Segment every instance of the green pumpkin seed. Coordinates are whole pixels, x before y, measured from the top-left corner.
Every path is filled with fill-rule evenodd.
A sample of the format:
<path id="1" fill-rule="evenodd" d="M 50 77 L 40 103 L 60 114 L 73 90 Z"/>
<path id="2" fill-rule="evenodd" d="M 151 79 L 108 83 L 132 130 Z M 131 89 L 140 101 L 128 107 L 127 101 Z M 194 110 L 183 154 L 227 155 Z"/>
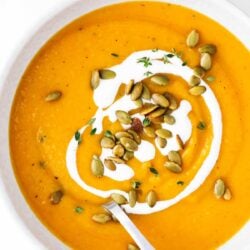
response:
<path id="1" fill-rule="evenodd" d="M 208 53 L 202 53 L 200 61 L 200 65 L 203 69 L 208 70 L 210 70 L 212 66 L 212 59 L 210 54 Z"/>
<path id="2" fill-rule="evenodd" d="M 160 94 L 155 93 L 155 94 L 152 95 L 152 98 L 154 102 L 156 105 L 160 105 L 162 107 L 167 108 L 169 105 L 170 104 L 167 98 Z"/>
<path id="3" fill-rule="evenodd" d="M 166 109 L 164 108 L 159 108 L 149 114 L 148 117 L 148 118 L 153 119 L 151 118 L 156 118 L 162 116 L 166 111 Z"/>
<path id="4" fill-rule="evenodd" d="M 167 92 L 167 93 L 164 94 L 164 96 L 168 99 L 169 103 L 168 109 L 169 108 L 171 110 L 176 110 L 178 107 L 178 103 L 176 98 L 171 94 Z"/>
<path id="5" fill-rule="evenodd" d="M 176 136 L 176 140 L 178 144 L 180 149 L 184 149 L 184 144 L 180 136 L 177 134 Z"/>
<path id="6" fill-rule="evenodd" d="M 156 135 L 162 138 L 167 139 L 172 137 L 172 132 L 166 129 L 165 129 L 161 128 L 163 129 L 158 129 L 155 131 Z"/>
<path id="7" fill-rule="evenodd" d="M 151 99 L 151 95 L 150 91 L 146 85 L 143 85 L 143 89 L 141 97 L 144 99 L 149 100 Z"/>
<path id="8" fill-rule="evenodd" d="M 198 76 L 193 75 L 190 79 L 189 81 L 189 85 L 193 87 L 194 86 L 196 86 L 200 84 L 201 80 Z"/>
<path id="9" fill-rule="evenodd" d="M 149 127 L 144 127 L 143 130 L 146 135 L 151 138 L 155 138 L 156 136 L 155 131 L 152 127 L 148 126 Z"/>
<path id="10" fill-rule="evenodd" d="M 103 137 L 101 140 L 101 147 L 104 148 L 112 148 L 116 145 L 115 144 L 114 140 L 109 137 Z"/>
<path id="11" fill-rule="evenodd" d="M 128 244 L 128 246 L 127 250 L 140 250 L 138 247 L 132 244 Z"/>
<path id="12" fill-rule="evenodd" d="M 130 80 L 128 84 L 126 85 L 125 90 L 125 94 L 128 95 L 131 93 L 134 86 L 134 80 Z"/>
<path id="13" fill-rule="evenodd" d="M 161 75 L 155 75 L 150 78 L 150 79 L 152 83 L 162 86 L 166 86 L 169 82 L 169 81 L 168 77 Z"/>
<path id="14" fill-rule="evenodd" d="M 91 86 L 93 90 L 97 88 L 99 86 L 100 80 L 99 71 L 97 70 L 93 70 L 91 76 Z"/>
<path id="15" fill-rule="evenodd" d="M 167 140 L 158 136 L 156 139 L 156 143 L 158 144 L 160 148 L 165 148 L 167 144 Z"/>
<path id="16" fill-rule="evenodd" d="M 111 197 L 116 203 L 120 205 L 125 204 L 127 203 L 127 199 L 122 195 L 120 194 L 115 193 L 111 194 Z"/>
<path id="17" fill-rule="evenodd" d="M 62 190 L 58 190 L 56 191 L 52 193 L 51 193 L 50 197 L 50 201 L 52 205 L 56 205 L 60 203 L 64 194 Z"/>
<path id="18" fill-rule="evenodd" d="M 223 196 L 224 200 L 227 200 L 228 201 L 232 199 L 232 195 L 230 189 L 228 188 L 226 188 L 226 190 Z"/>
<path id="19" fill-rule="evenodd" d="M 158 108 L 159 106 L 158 105 L 148 104 L 143 106 L 141 112 L 140 110 L 140 114 L 145 115 L 146 115 L 152 112 Z"/>
<path id="20" fill-rule="evenodd" d="M 131 100 L 134 101 L 140 98 L 142 94 L 143 88 L 143 86 L 142 82 L 139 82 L 135 84 L 133 89 L 131 93 Z"/>
<path id="21" fill-rule="evenodd" d="M 190 87 L 189 92 L 190 94 L 196 96 L 198 96 L 202 94 L 206 91 L 206 87 L 204 86 L 195 86 L 191 88 Z"/>
<path id="22" fill-rule="evenodd" d="M 198 77 L 203 78 L 204 77 L 206 72 L 205 71 L 202 67 L 198 66 L 193 69 L 193 74 Z"/>
<path id="23" fill-rule="evenodd" d="M 125 151 L 124 147 L 121 145 L 116 145 L 113 149 L 113 155 L 117 157 L 122 157 L 124 155 Z"/>
<path id="24" fill-rule="evenodd" d="M 127 161 L 128 161 L 134 157 L 134 153 L 130 151 L 126 151 L 123 157 L 124 160 Z"/>
<path id="25" fill-rule="evenodd" d="M 104 173 L 104 167 L 101 160 L 95 155 L 94 155 L 91 162 L 91 170 L 93 175 L 97 177 L 102 177 Z"/>
<path id="26" fill-rule="evenodd" d="M 132 123 L 132 119 L 131 118 L 127 112 L 121 110 L 117 110 L 116 112 L 116 116 L 120 123 L 125 124 L 127 125 Z"/>
<path id="27" fill-rule="evenodd" d="M 143 102 L 141 98 L 138 99 L 134 101 L 133 101 L 135 105 L 139 108 L 141 108 L 143 106 Z"/>
<path id="28" fill-rule="evenodd" d="M 112 160 L 106 159 L 104 160 L 104 164 L 109 170 L 114 171 L 116 170 L 116 166 Z"/>
<path id="29" fill-rule="evenodd" d="M 191 48 L 193 48 L 198 44 L 199 40 L 199 32 L 198 34 L 197 30 L 192 30 L 187 37 L 186 42 L 187 46 Z"/>
<path id="30" fill-rule="evenodd" d="M 169 170 L 174 173 L 178 173 L 182 172 L 182 170 L 181 166 L 174 162 L 168 161 L 166 162 L 165 162 L 164 166 Z"/>
<path id="31" fill-rule="evenodd" d="M 117 132 L 115 135 L 115 136 L 118 140 L 123 137 L 127 137 L 133 139 L 133 135 L 131 135 L 131 133 L 123 131 L 119 131 L 121 132 Z"/>
<path id="32" fill-rule="evenodd" d="M 202 46 L 198 49 L 200 53 L 209 53 L 211 55 L 215 54 L 217 51 L 217 47 L 215 45 L 211 44 L 206 44 Z"/>
<path id="33" fill-rule="evenodd" d="M 182 162 L 181 156 L 180 155 L 178 151 L 171 151 L 168 153 L 168 157 L 169 161 L 174 162 L 181 166 Z"/>
<path id="34" fill-rule="evenodd" d="M 154 207 L 155 203 L 156 205 L 157 200 L 157 196 L 155 191 L 154 190 L 150 190 L 152 191 L 149 191 L 146 197 L 146 201 L 149 207 Z"/>
<path id="35" fill-rule="evenodd" d="M 170 115 L 164 115 L 164 122 L 170 125 L 173 125 L 176 121 L 174 116 Z"/>
<path id="36" fill-rule="evenodd" d="M 112 79 L 116 77 L 116 73 L 114 71 L 107 69 L 101 69 L 100 71 L 99 69 L 99 74 L 100 78 L 105 80 L 110 79 Z"/>
<path id="37" fill-rule="evenodd" d="M 96 214 L 92 216 L 92 220 L 98 223 L 103 224 L 107 223 L 108 222 L 112 220 L 110 219 L 112 219 L 110 214 L 99 213 L 101 214 Z"/>
<path id="38" fill-rule="evenodd" d="M 125 148 L 126 150 L 131 151 L 137 151 L 138 149 L 138 145 L 135 141 L 131 139 L 126 137 L 124 137 L 120 138 L 121 145 L 122 144 Z"/>
<path id="39" fill-rule="evenodd" d="M 224 181 L 221 179 L 217 179 L 214 186 L 214 193 L 217 199 L 218 199 L 222 198 L 225 193 L 225 189 L 226 189 Z"/>
<path id="40" fill-rule="evenodd" d="M 134 130 L 130 129 L 129 131 L 128 129 L 128 133 L 130 133 L 133 137 L 133 138 L 136 142 L 138 144 L 142 143 L 141 142 L 141 138 L 140 137 Z"/>
<path id="41" fill-rule="evenodd" d="M 108 157 L 107 158 L 107 159 L 112 161 L 117 164 L 123 164 L 126 162 L 124 160 L 117 157 L 110 156 Z"/>
<path id="42" fill-rule="evenodd" d="M 47 102 L 51 102 L 56 101 L 60 99 L 62 95 L 62 92 L 60 91 L 52 91 L 54 92 L 50 92 L 45 98 L 46 103 Z"/>
<path id="43" fill-rule="evenodd" d="M 130 207 L 134 207 L 136 203 L 137 199 L 137 194 L 136 190 L 132 189 L 133 190 L 130 190 L 128 194 L 129 196 L 129 203 Z"/>

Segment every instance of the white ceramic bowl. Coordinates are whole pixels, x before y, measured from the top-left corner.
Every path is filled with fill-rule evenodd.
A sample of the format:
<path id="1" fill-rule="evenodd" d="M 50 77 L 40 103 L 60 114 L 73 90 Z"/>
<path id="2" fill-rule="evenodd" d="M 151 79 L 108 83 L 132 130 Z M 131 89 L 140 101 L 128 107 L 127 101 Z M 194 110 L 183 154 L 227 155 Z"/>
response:
<path id="1" fill-rule="evenodd" d="M 20 48 L 18 52 L 7 64 L 4 70 L 4 79 L 1 79 L 0 94 L 0 122 L 1 126 L 0 133 L 0 140 L 1 144 L 0 153 L 0 193 L 1 205 L 6 206 L 11 212 L 12 218 L 23 231 L 29 235 L 28 239 L 35 249 L 65 249 L 69 248 L 61 242 L 46 229 L 35 216 L 25 201 L 18 187 L 11 165 L 9 150 L 9 139 L 8 135 L 10 112 L 14 95 L 20 79 L 28 64 L 35 54 L 51 36 L 66 25 L 73 20 L 86 13 L 104 6 L 125 1 L 119 0 L 83 0 L 81 1 L 75 1 L 58 13 L 56 10 L 52 11 L 48 20 L 41 22 L 40 26 L 33 34 L 27 34 L 27 42 L 24 47 Z M 169 2 L 185 6 L 207 15 L 221 24 L 229 30 L 243 42 L 246 47 L 250 49 L 250 20 L 246 15 L 224 0 L 161 0 L 164 2 Z M 248 223 L 228 242 L 219 249 L 225 250 L 236 250 L 250 249 L 250 223 Z"/>

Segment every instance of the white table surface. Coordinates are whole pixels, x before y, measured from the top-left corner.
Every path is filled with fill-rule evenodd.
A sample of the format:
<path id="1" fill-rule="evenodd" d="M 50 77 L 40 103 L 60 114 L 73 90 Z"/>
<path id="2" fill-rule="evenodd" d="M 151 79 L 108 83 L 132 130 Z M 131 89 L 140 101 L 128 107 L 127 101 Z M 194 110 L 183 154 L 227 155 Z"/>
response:
<path id="1" fill-rule="evenodd" d="M 5 64 L 11 56 L 13 52 L 24 38 L 24 34 L 34 29 L 37 23 L 46 16 L 50 9 L 59 8 L 73 1 L 71 0 L 0 0 L 0 75 Z M 40 250 L 38 247 L 29 242 L 29 235 L 23 233 L 23 232 L 10 215 L 10 211 L 2 205 L 2 201 L 0 196 L 0 239 L 1 249 L 8 250 L 14 250 L 18 249 L 25 250 Z M 250 15 L 250 0 L 229 0 L 246 13 Z"/>

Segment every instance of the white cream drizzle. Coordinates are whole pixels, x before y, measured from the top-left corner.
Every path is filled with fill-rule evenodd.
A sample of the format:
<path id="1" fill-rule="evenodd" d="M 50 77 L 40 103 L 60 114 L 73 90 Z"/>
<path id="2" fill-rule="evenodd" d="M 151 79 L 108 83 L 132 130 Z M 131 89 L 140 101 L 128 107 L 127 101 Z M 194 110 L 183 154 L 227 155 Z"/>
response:
<path id="1" fill-rule="evenodd" d="M 159 50 L 155 52 L 148 50 L 133 53 L 125 60 L 120 64 L 110 68 L 112 70 L 116 72 L 116 78 L 108 80 L 101 80 L 99 86 L 94 92 L 94 100 L 99 109 L 94 116 L 96 119 L 93 125 L 97 130 L 96 133 L 99 134 L 103 132 L 102 122 L 104 117 L 108 117 L 111 122 L 116 122 L 115 110 L 121 110 L 128 111 L 137 107 L 126 95 L 114 102 L 118 89 L 122 83 L 128 83 L 132 78 L 137 82 L 146 78 L 145 73 L 147 70 L 154 74 L 159 73 L 167 73 L 177 75 L 188 81 L 192 75 L 192 69 L 186 66 L 182 66 L 183 61 L 176 56 L 169 58 L 170 63 L 164 64 L 163 61 L 157 60 L 167 54 L 172 54 L 170 52 Z M 158 201 L 156 205 L 151 209 L 146 203 L 138 203 L 132 208 L 128 205 L 122 205 L 127 213 L 142 214 L 149 214 L 163 210 L 175 204 L 192 193 L 201 186 L 213 168 L 218 158 L 221 144 L 222 132 L 222 120 L 220 108 L 216 98 L 209 86 L 202 80 L 201 85 L 206 86 L 207 90 L 202 96 L 207 106 L 211 113 L 211 117 L 213 128 L 213 139 L 209 154 L 194 178 L 186 188 L 174 198 L 167 200 Z M 66 162 L 68 171 L 72 179 L 80 186 L 87 191 L 104 198 L 108 198 L 113 193 L 119 193 L 128 198 L 128 194 L 121 190 L 111 190 L 103 191 L 88 185 L 80 176 L 78 172 L 76 153 L 79 145 L 73 136 L 69 144 L 66 155 Z M 163 124 L 162 127 L 172 131 L 173 135 L 179 134 L 184 143 L 190 138 L 192 131 L 192 126 L 187 114 L 191 111 L 191 106 L 189 102 L 183 100 L 177 110 L 173 114 L 176 120 L 174 125 Z M 116 164 L 117 168 L 116 171 L 111 171 L 105 168 L 104 175 L 117 181 L 123 181 L 131 179 L 134 175 L 133 169 L 126 164 Z M 141 162 L 152 160 L 155 156 L 155 145 L 143 140 L 138 149 L 135 153 L 135 157 Z M 163 155 L 167 155 L 170 150 L 178 150 L 179 148 L 174 135 L 173 138 L 169 139 L 166 147 L 162 149 L 158 148 Z M 143 57 L 149 57 L 152 63 L 149 67 L 145 68 L 143 64 L 136 61 Z M 108 149 L 103 149 L 99 159 L 103 160 L 108 156 L 112 156 L 112 151 Z M 78 131 L 83 134 L 87 126 L 85 126 Z M 142 116 L 136 114 L 135 116 L 142 120 Z"/>

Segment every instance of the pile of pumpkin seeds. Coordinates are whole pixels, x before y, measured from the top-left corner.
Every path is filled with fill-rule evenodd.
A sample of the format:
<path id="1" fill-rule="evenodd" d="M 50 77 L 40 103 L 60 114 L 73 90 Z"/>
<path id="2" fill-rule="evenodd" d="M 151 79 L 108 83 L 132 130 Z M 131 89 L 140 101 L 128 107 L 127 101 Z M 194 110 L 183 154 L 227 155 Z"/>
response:
<path id="1" fill-rule="evenodd" d="M 218 179 L 217 179 L 214 185 L 214 194 L 217 199 L 219 199 L 224 198 L 222 199 L 229 201 L 227 200 L 231 200 L 232 196 L 230 189 L 226 186 L 225 182 L 220 178 Z"/>

